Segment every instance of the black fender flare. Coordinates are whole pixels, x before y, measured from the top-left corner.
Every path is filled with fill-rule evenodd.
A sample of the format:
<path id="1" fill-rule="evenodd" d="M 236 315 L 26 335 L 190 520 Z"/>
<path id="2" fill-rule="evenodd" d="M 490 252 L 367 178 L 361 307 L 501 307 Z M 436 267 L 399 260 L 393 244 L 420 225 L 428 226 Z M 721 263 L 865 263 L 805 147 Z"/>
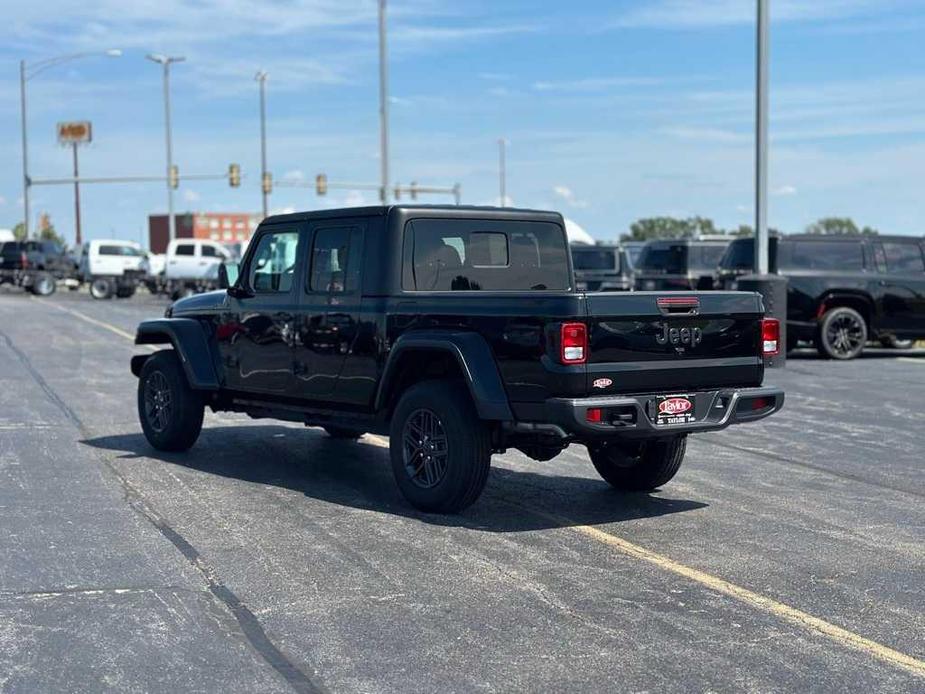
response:
<path id="1" fill-rule="evenodd" d="M 866 292 L 862 290 L 828 289 L 821 293 L 817 301 L 817 310 L 819 319 L 829 303 L 835 303 L 839 301 L 846 301 L 857 302 L 864 305 L 868 313 L 865 319 L 868 323 L 868 328 L 873 329 L 872 323 L 876 313 L 876 308 L 874 299 Z"/>
<path id="2" fill-rule="evenodd" d="M 480 418 L 486 420 L 513 421 L 514 417 L 492 352 L 485 339 L 475 332 L 428 331 L 415 331 L 401 336 L 396 340 L 389 353 L 375 398 L 375 409 L 380 412 L 387 404 L 390 390 L 397 375 L 397 368 L 402 354 L 412 350 L 439 350 L 451 354 L 457 361 Z"/>
<path id="3" fill-rule="evenodd" d="M 220 384 L 209 339 L 205 329 L 199 321 L 188 318 L 164 318 L 140 322 L 136 332 L 135 344 L 171 344 L 179 356 L 191 388 L 199 390 L 219 390 Z M 151 355 L 137 355 L 131 359 L 131 370 L 134 375 L 139 376 L 143 365 Z"/>

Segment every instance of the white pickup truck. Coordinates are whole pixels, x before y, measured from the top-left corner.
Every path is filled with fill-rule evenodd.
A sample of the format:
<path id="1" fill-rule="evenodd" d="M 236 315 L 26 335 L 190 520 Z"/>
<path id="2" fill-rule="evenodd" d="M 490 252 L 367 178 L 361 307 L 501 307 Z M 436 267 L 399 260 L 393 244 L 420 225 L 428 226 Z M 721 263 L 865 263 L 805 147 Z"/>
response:
<path id="1" fill-rule="evenodd" d="M 91 240 L 83 244 L 79 262 L 78 277 L 81 282 L 89 284 L 91 296 L 95 299 L 109 299 L 114 295 L 119 298 L 130 298 L 135 292 L 137 284 L 147 273 L 147 262 L 145 253 L 139 244 L 132 241 L 109 239 Z"/>
<path id="2" fill-rule="evenodd" d="M 191 294 L 218 288 L 218 268 L 224 262 L 232 259 L 232 254 L 225 246 L 215 241 L 200 239 L 175 239 L 169 243 L 166 254 L 162 256 L 149 255 L 150 274 L 147 283 L 152 293 L 164 293 L 174 299 Z"/>

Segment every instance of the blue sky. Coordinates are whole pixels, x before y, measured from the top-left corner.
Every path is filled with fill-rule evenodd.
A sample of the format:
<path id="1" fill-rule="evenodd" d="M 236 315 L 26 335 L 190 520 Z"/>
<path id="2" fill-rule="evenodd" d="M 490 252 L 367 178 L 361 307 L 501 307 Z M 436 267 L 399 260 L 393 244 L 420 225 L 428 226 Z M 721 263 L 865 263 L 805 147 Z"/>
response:
<path id="1" fill-rule="evenodd" d="M 508 194 L 515 205 L 558 209 L 600 239 L 618 237 L 636 217 L 704 215 L 727 227 L 753 220 L 754 0 L 640 0 L 584 2 L 393 0 L 390 4 L 393 179 L 440 185 L 461 182 L 465 204 L 497 203 L 497 138 L 508 138 Z M 0 228 L 21 220 L 18 63 L 75 51 L 122 48 L 123 57 L 82 59 L 47 71 L 28 83 L 31 174 L 36 177 L 69 176 L 71 155 L 54 142 L 57 120 L 86 119 L 93 121 L 95 142 L 80 152 L 83 175 L 159 174 L 164 168 L 162 73 L 142 57 L 149 50 L 187 56 L 173 71 L 175 161 L 185 173 L 223 172 L 230 161 L 240 162 L 246 177 L 239 190 L 220 182 L 185 182 L 175 194 L 177 210 L 260 210 L 256 69 L 268 70 L 269 161 L 276 179 L 310 179 L 323 170 L 333 180 L 378 181 L 376 2 L 369 0 L 205 0 L 67 1 L 1 2 L 7 24 L 0 57 Z M 846 215 L 890 233 L 925 234 L 925 2 L 906 0 L 772 0 L 771 225 L 796 232 L 821 215 Z M 165 191 L 160 184 L 83 186 L 83 228 L 88 237 L 143 238 L 149 213 L 165 211 Z M 309 189 L 277 188 L 270 209 L 290 210 L 375 202 L 375 193 L 343 190 L 320 199 Z M 33 188 L 33 214 L 46 210 L 67 238 L 73 238 L 73 189 L 63 186 Z"/>

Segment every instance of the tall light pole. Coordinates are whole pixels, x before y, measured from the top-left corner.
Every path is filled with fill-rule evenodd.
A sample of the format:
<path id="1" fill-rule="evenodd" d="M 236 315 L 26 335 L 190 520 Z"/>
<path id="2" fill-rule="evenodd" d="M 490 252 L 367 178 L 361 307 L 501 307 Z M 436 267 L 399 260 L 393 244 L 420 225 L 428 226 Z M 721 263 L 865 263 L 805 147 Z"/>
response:
<path id="1" fill-rule="evenodd" d="M 380 140 L 381 178 L 380 197 L 383 204 L 388 203 L 389 187 L 389 119 L 388 96 L 388 72 L 386 34 L 386 0 L 378 0 L 379 51 L 380 113 Z"/>
<path id="2" fill-rule="evenodd" d="M 769 238 L 767 222 L 768 176 L 768 97 L 769 77 L 768 64 L 769 42 L 769 0 L 757 0 L 758 14 L 757 18 L 756 83 L 756 233 L 754 248 L 754 266 L 756 274 L 765 275 L 769 273 L 769 261 L 768 254 Z"/>
<path id="3" fill-rule="evenodd" d="M 499 177 L 500 207 L 506 207 L 506 152 L 507 140 L 504 138 L 499 138 L 498 142 L 499 148 Z"/>
<path id="4" fill-rule="evenodd" d="M 169 241 L 175 240 L 176 232 L 173 205 L 173 188 L 171 184 L 171 171 L 173 166 L 170 109 L 169 77 L 171 64 L 184 61 L 186 57 L 180 56 L 167 56 L 160 54 L 148 54 L 145 58 L 161 65 L 163 69 L 163 80 L 165 115 L 166 147 L 167 169 L 166 167 L 168 210 Z"/>
<path id="5" fill-rule="evenodd" d="M 261 156 L 261 179 L 262 201 L 262 212 L 265 219 L 268 215 L 268 202 L 267 169 L 266 134 L 266 119 L 265 96 L 266 81 L 268 76 L 267 72 L 261 70 L 255 75 L 255 79 L 259 84 L 260 122 Z"/>
<path id="6" fill-rule="evenodd" d="M 105 55 L 112 57 L 119 57 L 123 53 L 118 49 L 110 49 L 105 51 L 96 51 L 67 54 L 45 59 L 29 64 L 24 60 L 20 61 L 21 130 L 23 183 L 24 229 L 27 238 L 30 232 L 30 189 L 31 183 L 28 171 L 27 113 L 26 98 L 26 82 L 44 70 L 75 59 Z"/>

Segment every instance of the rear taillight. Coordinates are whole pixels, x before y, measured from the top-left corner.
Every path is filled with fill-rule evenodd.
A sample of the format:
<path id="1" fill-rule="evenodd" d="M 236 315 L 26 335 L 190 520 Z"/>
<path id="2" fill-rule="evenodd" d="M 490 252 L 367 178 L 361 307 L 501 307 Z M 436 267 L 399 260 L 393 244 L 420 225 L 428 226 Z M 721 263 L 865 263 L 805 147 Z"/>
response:
<path id="1" fill-rule="evenodd" d="M 774 356 L 780 354 L 780 322 L 776 319 L 763 319 L 761 325 L 762 351 L 762 355 L 766 357 Z"/>
<path id="2" fill-rule="evenodd" d="M 21 269 L 27 269 L 29 265 L 27 254 L 25 252 L 21 252 L 20 259 Z"/>
<path id="3" fill-rule="evenodd" d="M 587 329 L 585 323 L 565 323 L 561 325 L 560 336 L 560 361 L 564 364 L 576 364 L 585 363 L 587 359 L 588 348 L 587 341 Z"/>

